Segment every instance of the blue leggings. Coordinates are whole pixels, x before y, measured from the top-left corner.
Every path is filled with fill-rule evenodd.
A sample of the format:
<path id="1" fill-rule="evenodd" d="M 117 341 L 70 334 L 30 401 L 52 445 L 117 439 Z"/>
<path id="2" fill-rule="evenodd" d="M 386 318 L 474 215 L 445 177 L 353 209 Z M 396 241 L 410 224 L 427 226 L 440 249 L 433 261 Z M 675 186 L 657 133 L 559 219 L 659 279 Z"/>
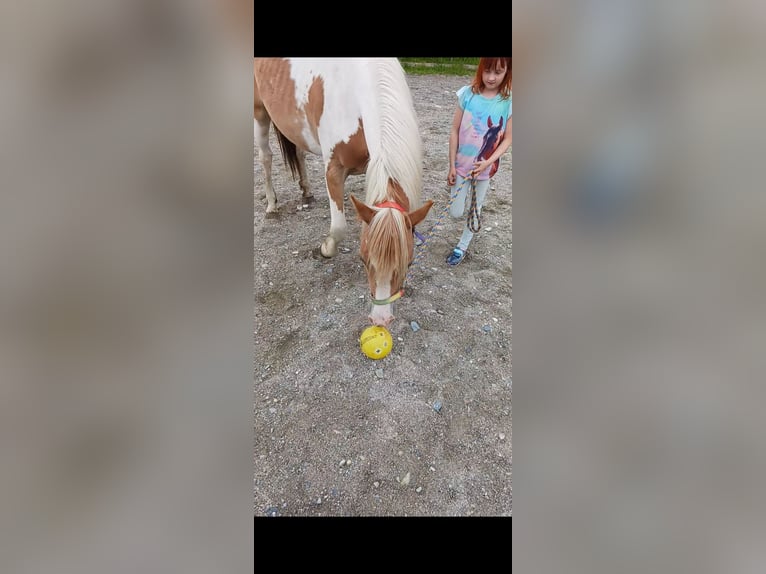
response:
<path id="1" fill-rule="evenodd" d="M 466 217 L 470 208 L 471 194 L 471 184 L 469 180 L 464 184 L 466 179 L 457 174 L 456 181 L 450 192 L 452 196 L 456 189 L 462 187 L 450 208 L 450 215 L 454 218 Z M 490 179 L 476 181 L 476 201 L 477 213 L 480 214 L 490 183 Z M 468 247 L 474 235 L 470 230 L 466 223 L 461 237 L 458 243 L 457 247 L 465 251 Z"/>

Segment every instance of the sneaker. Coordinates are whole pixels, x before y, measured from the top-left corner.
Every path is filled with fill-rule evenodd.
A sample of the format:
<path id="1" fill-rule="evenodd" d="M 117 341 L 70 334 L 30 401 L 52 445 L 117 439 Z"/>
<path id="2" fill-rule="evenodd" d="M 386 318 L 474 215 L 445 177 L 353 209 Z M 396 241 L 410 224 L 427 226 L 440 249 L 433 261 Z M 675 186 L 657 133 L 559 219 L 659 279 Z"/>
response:
<path id="1" fill-rule="evenodd" d="M 466 253 L 465 251 L 457 247 L 455 247 L 446 260 L 447 264 L 451 266 L 455 266 L 459 264 L 464 258 Z"/>

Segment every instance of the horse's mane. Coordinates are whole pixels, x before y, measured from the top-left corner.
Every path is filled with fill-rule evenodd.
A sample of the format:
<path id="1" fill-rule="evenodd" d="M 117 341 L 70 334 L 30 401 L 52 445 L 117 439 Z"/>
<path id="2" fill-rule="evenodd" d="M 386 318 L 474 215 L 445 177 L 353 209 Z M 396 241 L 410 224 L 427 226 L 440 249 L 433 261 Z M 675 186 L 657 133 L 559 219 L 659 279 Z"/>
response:
<path id="1" fill-rule="evenodd" d="M 369 68 L 373 76 L 373 82 L 377 82 L 377 89 L 372 90 L 378 99 L 367 111 L 364 125 L 370 157 L 366 173 L 366 204 L 371 205 L 385 200 L 389 178 L 399 183 L 410 201 L 410 209 L 417 209 L 421 204 L 422 170 L 422 145 L 411 93 L 404 73 L 397 59 L 374 59 Z"/>

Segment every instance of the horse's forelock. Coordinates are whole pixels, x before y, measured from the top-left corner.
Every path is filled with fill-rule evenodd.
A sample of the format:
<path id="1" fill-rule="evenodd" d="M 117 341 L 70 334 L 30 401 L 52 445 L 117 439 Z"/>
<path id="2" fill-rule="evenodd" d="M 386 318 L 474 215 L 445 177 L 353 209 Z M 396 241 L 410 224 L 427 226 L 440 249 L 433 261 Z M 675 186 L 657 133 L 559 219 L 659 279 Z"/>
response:
<path id="1" fill-rule="evenodd" d="M 394 209 L 386 208 L 378 211 L 370 222 L 367 231 L 367 243 L 368 263 L 374 269 L 378 279 L 389 277 L 393 279 L 395 275 L 401 279 L 405 277 L 409 263 L 410 258 L 408 240 L 408 231 L 404 214 Z"/>

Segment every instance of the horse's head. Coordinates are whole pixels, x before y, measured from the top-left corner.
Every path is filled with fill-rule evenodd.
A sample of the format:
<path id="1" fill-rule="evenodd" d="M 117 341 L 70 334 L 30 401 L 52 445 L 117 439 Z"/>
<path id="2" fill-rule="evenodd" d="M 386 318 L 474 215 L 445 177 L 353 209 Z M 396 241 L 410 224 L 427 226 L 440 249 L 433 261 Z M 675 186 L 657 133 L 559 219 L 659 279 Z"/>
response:
<path id="1" fill-rule="evenodd" d="M 394 318 L 391 312 L 392 298 L 402 290 L 408 268 L 413 259 L 413 228 L 424 219 L 433 203 L 430 199 L 422 207 L 410 212 L 398 202 L 390 201 L 381 203 L 371 207 L 358 200 L 352 195 L 351 200 L 363 224 L 360 246 L 361 257 L 366 267 L 373 305 L 369 318 L 373 324 L 388 326 Z"/>
<path id="2" fill-rule="evenodd" d="M 492 119 L 488 116 L 487 121 L 488 131 L 485 133 L 480 151 L 477 155 L 477 160 L 481 160 L 489 158 L 495 150 L 499 144 L 500 140 L 499 136 L 503 125 L 503 117 L 501 116 L 498 125 L 493 125 Z"/>

